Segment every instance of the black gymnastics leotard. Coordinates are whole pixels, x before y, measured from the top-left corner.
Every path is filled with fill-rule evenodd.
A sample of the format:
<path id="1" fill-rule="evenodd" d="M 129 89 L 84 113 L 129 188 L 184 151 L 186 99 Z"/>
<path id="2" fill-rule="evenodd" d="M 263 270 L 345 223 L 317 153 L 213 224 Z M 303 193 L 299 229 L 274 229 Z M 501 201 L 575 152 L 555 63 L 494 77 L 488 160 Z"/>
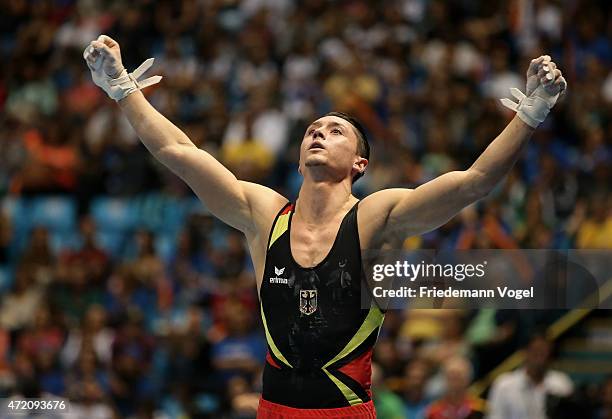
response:
<path id="1" fill-rule="evenodd" d="M 260 289 L 261 313 L 266 335 L 268 350 L 263 375 L 263 399 L 278 404 L 302 409 L 334 408 L 358 405 L 371 400 L 371 355 L 384 315 L 374 303 L 369 310 L 361 308 L 361 282 L 365 280 L 357 224 L 357 203 L 344 217 L 332 247 L 325 259 L 313 268 L 303 268 L 293 258 L 290 248 L 290 231 L 294 205 L 288 202 L 276 217 L 269 238 L 263 280 Z"/>

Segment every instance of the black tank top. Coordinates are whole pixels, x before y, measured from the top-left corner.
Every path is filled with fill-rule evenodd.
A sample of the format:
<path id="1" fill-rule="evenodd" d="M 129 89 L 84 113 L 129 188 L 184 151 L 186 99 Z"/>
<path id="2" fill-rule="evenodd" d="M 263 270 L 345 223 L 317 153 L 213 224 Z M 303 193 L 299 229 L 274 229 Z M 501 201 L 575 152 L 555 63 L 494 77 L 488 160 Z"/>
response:
<path id="1" fill-rule="evenodd" d="M 263 375 L 263 399 L 295 408 L 334 408 L 355 405 L 371 400 L 371 353 L 385 314 L 373 304 L 369 310 L 361 308 L 361 282 L 365 281 L 357 225 L 357 203 L 344 217 L 332 247 L 325 259 L 313 268 L 302 268 L 293 258 L 290 248 L 290 231 L 294 205 L 289 202 L 276 217 L 269 238 L 263 279 L 260 289 L 261 313 L 266 335 L 268 350 Z"/>

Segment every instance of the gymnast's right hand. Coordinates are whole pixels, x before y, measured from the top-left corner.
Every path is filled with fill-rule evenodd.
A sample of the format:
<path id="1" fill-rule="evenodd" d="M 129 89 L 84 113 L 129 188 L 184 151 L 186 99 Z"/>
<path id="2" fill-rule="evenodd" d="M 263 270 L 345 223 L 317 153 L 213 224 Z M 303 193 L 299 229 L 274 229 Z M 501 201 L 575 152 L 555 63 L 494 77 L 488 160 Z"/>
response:
<path id="1" fill-rule="evenodd" d="M 83 56 L 91 72 L 92 78 L 95 84 L 102 88 L 113 100 L 119 101 L 134 92 L 146 87 L 157 83 L 161 80 L 161 76 L 154 76 L 140 81 L 141 76 L 153 65 L 154 59 L 150 58 L 146 60 L 133 72 L 128 74 L 122 63 L 119 44 L 111 38 L 105 35 L 100 35 L 97 39 L 91 42 L 84 51 Z"/>

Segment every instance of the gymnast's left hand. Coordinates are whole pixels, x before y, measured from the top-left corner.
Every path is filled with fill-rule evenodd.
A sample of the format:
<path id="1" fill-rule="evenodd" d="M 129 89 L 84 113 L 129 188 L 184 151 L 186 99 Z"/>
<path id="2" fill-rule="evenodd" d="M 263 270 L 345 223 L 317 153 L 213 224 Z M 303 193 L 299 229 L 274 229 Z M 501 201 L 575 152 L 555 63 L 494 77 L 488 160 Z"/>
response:
<path id="1" fill-rule="evenodd" d="M 519 102 L 515 102 L 507 98 L 501 99 L 501 103 L 505 106 L 515 111 L 521 120 L 531 127 L 536 128 L 546 117 L 557 101 L 559 97 L 565 93 L 567 89 L 567 83 L 561 71 L 549 55 L 543 55 L 531 61 L 527 71 L 526 93 L 522 93 L 518 88 L 510 88 L 511 95 Z"/>

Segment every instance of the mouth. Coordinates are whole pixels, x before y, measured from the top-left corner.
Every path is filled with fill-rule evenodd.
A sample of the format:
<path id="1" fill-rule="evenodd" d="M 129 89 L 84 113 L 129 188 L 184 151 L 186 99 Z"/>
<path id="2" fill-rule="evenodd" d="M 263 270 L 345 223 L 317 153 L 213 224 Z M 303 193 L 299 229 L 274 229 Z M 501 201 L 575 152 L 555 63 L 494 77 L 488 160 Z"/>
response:
<path id="1" fill-rule="evenodd" d="M 323 149 L 324 150 L 325 148 L 322 143 L 321 143 L 318 141 L 314 141 L 309 148 L 309 150 L 319 149 Z"/>

